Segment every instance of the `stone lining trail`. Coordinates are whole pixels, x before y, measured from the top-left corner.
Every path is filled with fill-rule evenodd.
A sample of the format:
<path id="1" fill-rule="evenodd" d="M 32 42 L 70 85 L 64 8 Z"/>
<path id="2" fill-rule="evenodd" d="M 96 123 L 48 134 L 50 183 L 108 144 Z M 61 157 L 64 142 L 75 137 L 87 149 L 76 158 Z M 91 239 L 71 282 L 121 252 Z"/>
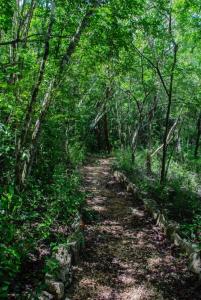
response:
<path id="1" fill-rule="evenodd" d="M 87 198 L 87 204 L 91 210 L 95 212 L 97 216 L 96 220 L 85 226 L 86 246 L 80 260 L 79 265 L 74 267 L 74 281 L 67 295 L 72 300 L 107 300 L 122 300 L 169 299 L 194 300 L 201 299 L 201 293 L 196 280 L 195 276 L 187 271 L 187 262 L 184 257 L 179 257 L 179 251 L 173 247 L 153 221 L 144 210 L 142 203 L 138 202 L 117 183 L 114 180 L 111 169 L 112 159 L 99 159 L 89 165 L 84 167 L 83 172 L 85 180 L 85 190 L 90 193 Z"/>

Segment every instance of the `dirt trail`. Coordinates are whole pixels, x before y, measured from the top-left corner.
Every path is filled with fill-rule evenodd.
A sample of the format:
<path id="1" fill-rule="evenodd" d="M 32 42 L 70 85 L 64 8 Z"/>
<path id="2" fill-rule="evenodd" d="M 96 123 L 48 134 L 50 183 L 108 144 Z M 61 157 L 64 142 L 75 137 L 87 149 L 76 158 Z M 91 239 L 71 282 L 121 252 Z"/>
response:
<path id="1" fill-rule="evenodd" d="M 137 202 L 132 196 L 127 193 L 114 181 L 111 169 L 112 159 L 100 159 L 94 163 L 85 167 L 83 173 L 84 173 L 86 189 L 90 194 L 87 200 L 89 207 L 98 214 L 98 219 L 85 227 L 86 247 L 80 261 L 79 265 L 74 268 L 74 282 L 67 296 L 72 300 L 85 300 L 89 299 L 98 300 L 104 300 L 108 299 L 113 300 L 176 299 L 185 299 L 192 300 L 201 299 L 198 288 L 195 288 L 196 284 L 194 276 L 187 271 L 185 258 L 175 257 L 178 252 L 174 249 L 144 210 L 142 203 Z"/>

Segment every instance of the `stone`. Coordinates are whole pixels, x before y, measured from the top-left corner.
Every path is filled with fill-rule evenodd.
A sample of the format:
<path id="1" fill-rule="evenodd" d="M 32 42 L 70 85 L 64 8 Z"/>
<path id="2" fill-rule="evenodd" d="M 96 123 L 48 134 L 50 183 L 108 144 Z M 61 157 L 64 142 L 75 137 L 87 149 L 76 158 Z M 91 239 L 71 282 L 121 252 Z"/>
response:
<path id="1" fill-rule="evenodd" d="M 71 227 L 74 233 L 75 232 L 80 231 L 81 217 L 82 216 L 78 213 L 74 219 L 73 223 L 72 223 Z"/>
<path id="2" fill-rule="evenodd" d="M 57 251 L 54 255 L 56 260 L 58 261 L 60 266 L 66 267 L 67 265 L 67 267 L 71 265 L 71 255 L 67 246 L 60 246 Z"/>
<path id="3" fill-rule="evenodd" d="M 181 238 L 177 233 L 173 233 L 172 235 L 175 247 L 176 246 L 181 246 L 182 239 Z"/>
<path id="4" fill-rule="evenodd" d="M 53 300 L 54 298 L 54 296 L 46 291 L 43 291 L 39 297 L 37 298 L 40 300 Z"/>
<path id="5" fill-rule="evenodd" d="M 157 225 L 158 225 L 163 229 L 165 229 L 167 224 L 166 218 L 165 218 L 164 214 L 160 213 L 157 220 Z"/>
<path id="6" fill-rule="evenodd" d="M 129 183 L 126 188 L 127 192 L 133 192 L 133 184 Z"/>
<path id="7" fill-rule="evenodd" d="M 68 244 L 68 245 L 70 248 L 72 255 L 72 260 L 73 264 L 77 264 L 79 261 L 79 255 L 80 249 L 78 241 L 73 241 Z"/>
<path id="8" fill-rule="evenodd" d="M 61 282 L 50 280 L 46 280 L 46 284 L 49 292 L 54 295 L 55 298 L 53 298 L 59 300 L 62 299 L 64 296 L 64 284 Z"/>
<path id="9" fill-rule="evenodd" d="M 35 297 L 32 292 L 31 294 L 28 292 L 23 292 L 21 296 L 22 296 L 22 299 L 33 300 L 35 299 Z M 11 297 L 11 299 L 15 298 L 13 299 L 18 299 L 19 295 L 15 293 L 11 294 L 9 294 L 9 298 L 10 296 L 9 300 Z"/>
<path id="10" fill-rule="evenodd" d="M 118 171 L 115 171 L 114 174 L 114 176 L 117 181 L 118 182 L 124 184 L 128 183 L 128 181 L 125 175 L 122 173 Z"/>
<path id="11" fill-rule="evenodd" d="M 49 280 L 53 280 L 54 278 L 54 276 L 52 274 L 48 273 L 45 274 L 45 279 Z"/>
<path id="12" fill-rule="evenodd" d="M 63 246 L 63 245 L 59 247 L 57 251 L 54 255 L 55 259 L 58 261 L 59 265 L 59 269 L 57 273 L 56 277 L 58 280 L 63 282 L 65 286 L 68 286 L 72 281 L 72 256 L 67 246 Z"/>
<path id="13" fill-rule="evenodd" d="M 136 186 L 132 183 L 131 182 L 129 183 L 128 184 L 126 188 L 127 192 L 130 192 L 134 194 L 135 195 L 137 195 L 137 190 Z"/>
<path id="14" fill-rule="evenodd" d="M 191 243 L 187 242 L 186 240 L 182 240 L 181 246 L 182 248 L 187 254 L 191 255 L 194 251 L 193 247 L 192 247 Z"/>
<path id="15" fill-rule="evenodd" d="M 158 209 L 153 209 L 152 214 L 152 215 L 155 221 L 156 220 L 157 220 L 159 216 L 160 212 Z"/>
<path id="16" fill-rule="evenodd" d="M 201 262 L 200 253 L 196 252 L 195 252 L 191 254 L 190 257 L 189 269 L 195 273 L 200 275 L 201 271 Z"/>

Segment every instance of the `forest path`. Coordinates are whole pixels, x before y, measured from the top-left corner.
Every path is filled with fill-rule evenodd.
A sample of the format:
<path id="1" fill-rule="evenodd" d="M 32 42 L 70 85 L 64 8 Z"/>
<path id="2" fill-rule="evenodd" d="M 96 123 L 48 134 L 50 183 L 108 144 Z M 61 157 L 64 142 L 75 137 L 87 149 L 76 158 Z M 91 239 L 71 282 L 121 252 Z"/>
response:
<path id="1" fill-rule="evenodd" d="M 74 281 L 72 286 L 68 293 L 68 297 L 72 300 L 85 300 L 89 299 L 98 300 L 104 300 L 108 299 L 113 300 L 176 299 L 185 299 L 192 300 L 201 299 L 199 291 L 193 288 L 195 278 L 187 271 L 185 259 L 177 257 L 174 249 L 151 218 L 147 214 L 144 210 L 142 203 L 137 202 L 133 197 L 123 190 L 118 183 L 116 183 L 112 175 L 112 158 L 107 159 L 100 159 L 84 167 L 83 171 L 86 191 L 90 193 L 87 198 L 87 204 L 98 216 L 96 220 L 86 225 L 85 231 L 86 241 L 86 247 L 80 261 L 79 265 L 74 267 Z"/>

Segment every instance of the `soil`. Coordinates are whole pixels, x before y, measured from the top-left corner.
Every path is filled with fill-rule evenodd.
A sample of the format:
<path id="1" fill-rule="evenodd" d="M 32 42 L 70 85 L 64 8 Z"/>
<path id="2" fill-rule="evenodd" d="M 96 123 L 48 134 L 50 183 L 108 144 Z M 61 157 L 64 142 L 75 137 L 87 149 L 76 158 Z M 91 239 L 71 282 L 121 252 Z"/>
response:
<path id="1" fill-rule="evenodd" d="M 74 277 L 73 284 L 66 295 L 72 300 L 85 300 L 89 299 L 98 300 L 114 300 L 181 299 L 196 300 L 201 298 L 200 288 L 196 277 L 187 270 L 187 261 L 180 251 L 169 242 L 151 217 L 145 211 L 142 203 L 133 198 L 133 196 L 125 191 L 114 179 L 112 169 L 112 158 L 100 159 L 84 167 L 83 171 L 85 186 L 85 190 L 89 193 L 87 197 L 87 205 L 92 211 L 97 218 L 85 226 L 85 232 L 86 244 L 78 265 L 73 268 Z"/>

